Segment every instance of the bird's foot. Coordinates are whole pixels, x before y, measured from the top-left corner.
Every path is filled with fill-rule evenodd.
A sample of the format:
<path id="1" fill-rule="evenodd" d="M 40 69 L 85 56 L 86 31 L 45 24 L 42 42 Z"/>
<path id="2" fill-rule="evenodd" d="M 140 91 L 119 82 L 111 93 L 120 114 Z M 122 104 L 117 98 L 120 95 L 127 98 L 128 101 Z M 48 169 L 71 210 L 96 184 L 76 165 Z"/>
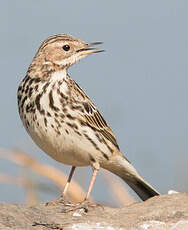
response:
<path id="1" fill-rule="evenodd" d="M 70 203 L 65 205 L 63 209 L 63 212 L 66 213 L 79 210 L 80 211 L 85 213 L 89 213 L 88 212 L 90 208 L 94 208 L 98 206 L 100 206 L 100 205 L 95 203 L 88 200 L 84 200 L 84 201 L 77 203 Z"/>
<path id="2" fill-rule="evenodd" d="M 64 206 L 68 206 L 72 204 L 72 202 L 68 200 L 63 196 L 59 196 L 61 197 L 59 199 L 50 201 L 46 203 L 46 206 L 52 206 L 60 204 L 63 204 Z"/>
<path id="3" fill-rule="evenodd" d="M 54 206 L 59 204 L 63 205 L 62 213 L 63 211 L 63 213 L 67 213 L 71 212 L 78 211 L 82 213 L 88 213 L 88 212 L 90 208 L 94 208 L 99 206 L 103 207 L 101 205 L 93 202 L 89 200 L 85 200 L 81 202 L 75 203 L 72 202 L 68 200 L 63 196 L 62 195 L 59 199 L 50 201 L 46 203 L 46 206 Z"/>

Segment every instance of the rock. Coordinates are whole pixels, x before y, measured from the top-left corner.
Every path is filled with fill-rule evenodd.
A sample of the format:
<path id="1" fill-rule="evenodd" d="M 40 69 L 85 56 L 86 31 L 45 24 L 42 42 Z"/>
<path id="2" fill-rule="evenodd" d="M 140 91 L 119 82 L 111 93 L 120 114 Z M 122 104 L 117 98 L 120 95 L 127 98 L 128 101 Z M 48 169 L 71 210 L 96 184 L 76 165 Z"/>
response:
<path id="1" fill-rule="evenodd" d="M 125 230 L 180 230 L 184 230 L 188 229 L 188 194 L 174 194 L 172 195 L 163 195 L 152 198 L 144 202 L 136 202 L 128 206 L 121 208 L 113 208 L 100 205 L 79 210 L 77 210 L 65 213 L 65 208 L 62 203 L 54 206 L 47 206 L 43 203 L 30 207 L 24 205 L 16 204 L 0 203 L 0 230 L 8 230 L 12 229 L 17 230 L 37 230 L 52 229 L 65 230 L 78 229 L 83 230 L 88 229 L 93 230 L 100 229 L 114 230 L 118 229 Z"/>

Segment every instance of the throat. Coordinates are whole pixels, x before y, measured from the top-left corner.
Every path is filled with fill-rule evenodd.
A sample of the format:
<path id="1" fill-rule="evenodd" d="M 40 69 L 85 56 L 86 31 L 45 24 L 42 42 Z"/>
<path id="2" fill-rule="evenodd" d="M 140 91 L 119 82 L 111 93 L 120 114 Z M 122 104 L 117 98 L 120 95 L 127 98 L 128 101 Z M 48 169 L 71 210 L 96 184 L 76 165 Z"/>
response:
<path id="1" fill-rule="evenodd" d="M 63 80 L 67 78 L 67 70 L 65 69 L 57 71 L 56 71 L 52 73 L 51 78 L 52 81 Z"/>

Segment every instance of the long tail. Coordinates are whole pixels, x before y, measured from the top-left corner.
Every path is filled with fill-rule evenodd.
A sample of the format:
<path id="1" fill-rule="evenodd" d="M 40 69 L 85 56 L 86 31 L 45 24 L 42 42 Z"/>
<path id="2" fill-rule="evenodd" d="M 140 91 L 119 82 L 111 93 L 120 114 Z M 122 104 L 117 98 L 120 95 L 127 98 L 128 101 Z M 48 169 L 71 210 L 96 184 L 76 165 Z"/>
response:
<path id="1" fill-rule="evenodd" d="M 143 201 L 147 200 L 147 199 L 157 195 L 160 195 L 160 193 L 158 192 L 148 183 L 139 175 L 135 169 L 123 155 L 122 155 L 119 154 L 112 157 L 107 164 L 103 165 L 102 167 L 108 170 L 122 178 L 137 194 Z"/>

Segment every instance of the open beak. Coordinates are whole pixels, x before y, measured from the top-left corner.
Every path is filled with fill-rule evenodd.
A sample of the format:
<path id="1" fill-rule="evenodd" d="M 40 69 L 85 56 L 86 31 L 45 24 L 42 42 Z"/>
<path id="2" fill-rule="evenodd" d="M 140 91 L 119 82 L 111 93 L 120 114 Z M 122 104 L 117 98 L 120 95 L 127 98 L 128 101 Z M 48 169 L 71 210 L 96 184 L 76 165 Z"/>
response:
<path id="1" fill-rule="evenodd" d="M 89 54 L 103 52 L 104 50 L 93 48 L 93 46 L 99 45 L 104 43 L 102 42 L 95 42 L 91 43 L 87 43 L 85 48 L 83 48 L 76 51 L 79 52 L 83 55 L 88 55 Z"/>

